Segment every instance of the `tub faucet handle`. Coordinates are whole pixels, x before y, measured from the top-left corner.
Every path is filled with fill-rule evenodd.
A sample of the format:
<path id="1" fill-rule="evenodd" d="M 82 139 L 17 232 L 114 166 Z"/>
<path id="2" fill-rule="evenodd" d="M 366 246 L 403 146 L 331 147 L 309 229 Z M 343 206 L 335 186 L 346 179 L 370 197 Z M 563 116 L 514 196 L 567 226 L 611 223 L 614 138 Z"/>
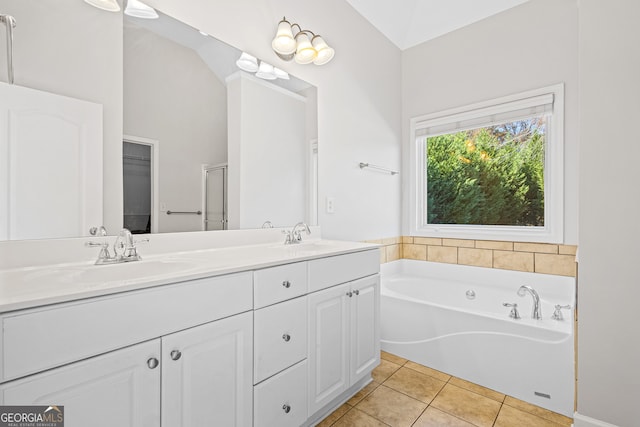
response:
<path id="1" fill-rule="evenodd" d="M 509 315 L 510 318 L 516 319 L 520 319 L 520 316 L 517 308 L 518 304 L 516 303 L 509 303 L 505 302 L 504 301 L 503 306 L 512 308 L 511 309 Z"/>
<path id="2" fill-rule="evenodd" d="M 552 319 L 560 321 L 565 319 L 564 318 L 561 310 L 564 309 L 570 309 L 573 307 L 570 305 L 562 305 L 556 304 L 555 306 L 555 310 L 552 316 Z"/>

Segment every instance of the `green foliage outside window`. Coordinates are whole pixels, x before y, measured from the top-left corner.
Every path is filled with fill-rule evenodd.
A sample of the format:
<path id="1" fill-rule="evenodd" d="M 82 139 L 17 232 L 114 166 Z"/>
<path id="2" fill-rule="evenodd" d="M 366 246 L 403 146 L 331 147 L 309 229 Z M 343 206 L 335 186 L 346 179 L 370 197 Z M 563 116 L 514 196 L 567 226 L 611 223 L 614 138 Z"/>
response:
<path id="1" fill-rule="evenodd" d="M 460 224 L 526 226 L 544 226 L 544 175 L 545 119 L 540 117 L 427 138 L 427 223 L 432 224 Z"/>

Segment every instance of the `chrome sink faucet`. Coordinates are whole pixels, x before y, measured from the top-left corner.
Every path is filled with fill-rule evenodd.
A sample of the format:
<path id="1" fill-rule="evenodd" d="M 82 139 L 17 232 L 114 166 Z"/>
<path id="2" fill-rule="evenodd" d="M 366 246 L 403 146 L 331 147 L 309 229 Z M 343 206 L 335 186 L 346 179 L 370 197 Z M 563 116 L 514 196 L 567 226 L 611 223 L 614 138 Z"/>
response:
<path id="1" fill-rule="evenodd" d="M 527 292 L 531 295 L 533 299 L 532 316 L 533 319 L 541 319 L 542 317 L 540 302 L 540 299 L 538 294 L 531 286 L 527 285 L 523 285 L 518 289 L 517 294 L 523 298 Z"/>
<path id="2" fill-rule="evenodd" d="M 94 264 L 99 265 L 130 262 L 133 261 L 138 261 L 141 259 L 137 252 L 136 244 L 149 241 L 149 239 L 134 240 L 131 232 L 124 227 L 119 233 L 114 243 L 113 248 L 114 253 L 112 257 L 109 251 L 109 244 L 107 241 L 101 242 L 96 242 L 90 241 L 85 243 L 85 246 L 90 247 L 101 247 L 98 258 Z"/>
<path id="3" fill-rule="evenodd" d="M 299 222 L 290 230 L 283 230 L 282 232 L 286 235 L 284 244 L 294 244 L 302 242 L 302 236 L 301 231 L 305 231 L 307 235 L 312 234 L 307 224 L 303 222 Z"/>

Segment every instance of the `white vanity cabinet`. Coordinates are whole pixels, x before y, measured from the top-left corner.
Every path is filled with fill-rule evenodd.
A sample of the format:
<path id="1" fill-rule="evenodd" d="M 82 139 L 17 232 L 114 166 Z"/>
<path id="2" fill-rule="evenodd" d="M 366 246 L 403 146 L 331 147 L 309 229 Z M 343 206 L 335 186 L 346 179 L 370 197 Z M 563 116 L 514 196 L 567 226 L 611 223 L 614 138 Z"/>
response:
<path id="1" fill-rule="evenodd" d="M 252 369 L 253 347 L 252 276 L 248 273 L 214 277 L 91 299 L 49 306 L 2 315 L 2 373 L 4 382 L 0 384 L 0 404 L 11 405 L 65 405 L 66 427 L 98 426 L 191 427 L 222 425 L 247 427 L 252 425 L 253 393 Z"/>
<path id="2" fill-rule="evenodd" d="M 344 392 L 371 372 L 379 363 L 380 352 L 379 335 L 379 276 L 376 274 L 310 294 L 309 299 L 309 409 L 310 415 L 323 408 Z M 353 263 L 349 268 L 356 267 Z"/>
<path id="3" fill-rule="evenodd" d="M 365 385 L 371 371 L 379 362 L 379 250 L 367 247 L 356 251 L 286 263 L 286 259 L 265 268 L 242 267 L 231 273 L 65 302 L 0 313 L 0 405 L 64 405 L 66 427 L 197 427 L 216 426 L 295 427 L 311 425 Z"/>
<path id="4" fill-rule="evenodd" d="M 156 339 L 65 366 L 0 385 L 0 405 L 65 405 L 65 426 L 120 427 L 160 427 L 160 369 L 159 364 L 161 341 Z"/>

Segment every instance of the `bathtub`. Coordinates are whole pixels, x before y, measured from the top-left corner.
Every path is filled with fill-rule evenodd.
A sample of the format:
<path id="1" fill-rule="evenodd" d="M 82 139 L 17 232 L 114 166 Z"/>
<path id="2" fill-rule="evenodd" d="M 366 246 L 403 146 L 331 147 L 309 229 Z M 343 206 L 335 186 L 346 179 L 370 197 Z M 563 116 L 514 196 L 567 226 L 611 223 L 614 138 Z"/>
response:
<path id="1" fill-rule="evenodd" d="M 430 367 L 567 416 L 573 417 L 575 388 L 573 310 L 563 310 L 564 321 L 551 319 L 555 304 L 575 306 L 575 278 L 410 260 L 404 259 L 381 265 L 381 348 L 386 351 Z M 531 319 L 533 298 L 528 294 L 523 297 L 516 295 L 520 285 L 530 285 L 539 293 L 543 319 Z M 510 308 L 502 306 L 503 302 L 516 303 L 522 319 L 515 320 L 509 317 Z"/>

